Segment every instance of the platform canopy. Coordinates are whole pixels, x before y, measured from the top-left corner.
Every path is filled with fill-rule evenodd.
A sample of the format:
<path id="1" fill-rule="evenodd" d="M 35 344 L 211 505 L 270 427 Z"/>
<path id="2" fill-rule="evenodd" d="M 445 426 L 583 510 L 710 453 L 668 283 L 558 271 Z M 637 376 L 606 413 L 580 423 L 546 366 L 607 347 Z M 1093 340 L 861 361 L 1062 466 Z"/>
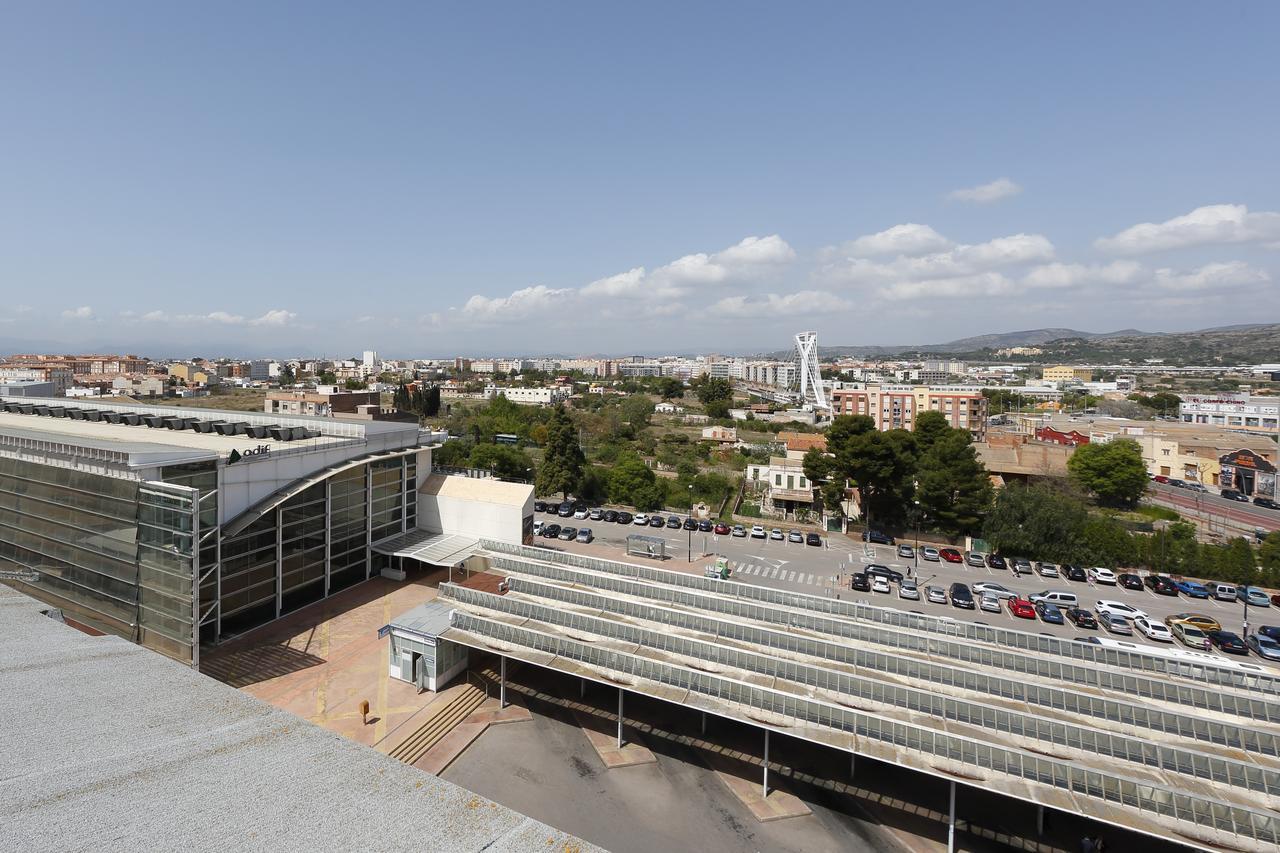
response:
<path id="1" fill-rule="evenodd" d="M 453 566 L 479 551 L 479 539 L 472 537 L 417 529 L 407 533 L 372 544 L 372 550 L 378 553 L 403 558 L 410 558 L 436 566 Z"/>

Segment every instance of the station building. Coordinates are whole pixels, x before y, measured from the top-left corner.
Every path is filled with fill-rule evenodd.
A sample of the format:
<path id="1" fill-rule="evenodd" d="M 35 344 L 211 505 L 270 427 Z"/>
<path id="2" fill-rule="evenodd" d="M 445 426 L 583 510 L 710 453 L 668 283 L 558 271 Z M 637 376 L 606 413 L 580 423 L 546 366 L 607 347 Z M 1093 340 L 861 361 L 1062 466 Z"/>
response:
<path id="1" fill-rule="evenodd" d="M 0 397 L 0 573 L 21 591 L 59 610 L 67 620 L 123 637 L 198 667 L 200 648 L 261 625 L 381 573 L 401 578 L 418 568 L 464 562 L 480 537 L 518 543 L 532 535 L 533 487 L 485 480 L 456 484 L 457 478 L 432 473 L 431 452 L 446 436 L 421 430 L 414 422 L 339 419 L 33 397 Z"/>

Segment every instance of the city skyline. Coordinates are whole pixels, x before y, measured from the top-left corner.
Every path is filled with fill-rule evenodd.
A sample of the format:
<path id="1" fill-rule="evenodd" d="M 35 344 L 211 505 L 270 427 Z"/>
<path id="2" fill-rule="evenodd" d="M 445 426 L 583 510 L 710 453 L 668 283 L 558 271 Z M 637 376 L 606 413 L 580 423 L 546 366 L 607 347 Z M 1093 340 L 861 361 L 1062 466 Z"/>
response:
<path id="1" fill-rule="evenodd" d="M 12 149 L 0 167 L 11 199 L 0 235 L 11 292 L 0 312 L 0 350 L 130 350 L 156 354 L 335 355 L 374 347 L 393 357 L 486 354 L 754 353 L 785 349 L 793 329 L 814 328 L 825 345 L 937 343 L 976 334 L 1049 326 L 1175 332 L 1280 317 L 1280 199 L 1268 143 L 1276 131 L 1268 33 L 1280 12 L 1240 5 L 1233 16 L 1185 3 L 1176 16 L 1109 7 L 898 10 L 811 6 L 788 18 L 749 8 L 730 18 L 710 9 L 366 10 L 276 8 L 261 12 L 138 5 L 109 12 L 88 5 L 18 9 L 3 39 L 13 81 L 5 121 Z"/>

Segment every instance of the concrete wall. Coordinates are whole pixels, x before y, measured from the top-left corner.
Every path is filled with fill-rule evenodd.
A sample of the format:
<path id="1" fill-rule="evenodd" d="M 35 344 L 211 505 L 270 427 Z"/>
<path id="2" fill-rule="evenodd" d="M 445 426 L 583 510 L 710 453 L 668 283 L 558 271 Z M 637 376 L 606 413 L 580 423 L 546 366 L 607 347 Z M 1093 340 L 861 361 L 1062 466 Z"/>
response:
<path id="1" fill-rule="evenodd" d="M 519 506 L 420 493 L 418 500 L 418 527 L 429 531 L 462 535 L 477 538 L 486 538 L 512 544 L 521 544 L 524 518 L 533 516 L 533 490 L 530 486 L 526 505 Z"/>

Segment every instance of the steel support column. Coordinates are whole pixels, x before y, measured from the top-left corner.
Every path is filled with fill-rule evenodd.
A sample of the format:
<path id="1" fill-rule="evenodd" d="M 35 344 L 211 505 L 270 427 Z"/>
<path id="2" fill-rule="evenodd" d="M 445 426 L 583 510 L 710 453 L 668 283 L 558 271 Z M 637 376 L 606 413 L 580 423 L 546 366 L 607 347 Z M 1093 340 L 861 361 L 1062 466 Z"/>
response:
<path id="1" fill-rule="evenodd" d="M 506 702 L 505 698 L 506 692 L 506 656 L 500 656 L 500 709 L 506 708 Z"/>
<path id="2" fill-rule="evenodd" d="M 956 808 L 956 784 L 953 779 L 950 783 L 950 796 L 948 828 L 948 853 L 954 853 L 955 849 L 955 830 Z"/>
<path id="3" fill-rule="evenodd" d="M 623 737 L 623 723 L 624 691 L 619 686 L 618 693 L 617 735 L 617 745 L 620 750 L 624 744 Z"/>
<path id="4" fill-rule="evenodd" d="M 766 728 L 764 732 L 763 774 L 762 791 L 762 796 L 767 797 L 769 790 L 768 782 L 769 766 L 769 741 L 770 731 Z"/>
<path id="5" fill-rule="evenodd" d="M 1037 822 L 1036 826 L 1037 832 L 1037 836 L 1042 836 L 1044 832 L 1045 812 L 1043 804 L 1037 806 Z"/>

